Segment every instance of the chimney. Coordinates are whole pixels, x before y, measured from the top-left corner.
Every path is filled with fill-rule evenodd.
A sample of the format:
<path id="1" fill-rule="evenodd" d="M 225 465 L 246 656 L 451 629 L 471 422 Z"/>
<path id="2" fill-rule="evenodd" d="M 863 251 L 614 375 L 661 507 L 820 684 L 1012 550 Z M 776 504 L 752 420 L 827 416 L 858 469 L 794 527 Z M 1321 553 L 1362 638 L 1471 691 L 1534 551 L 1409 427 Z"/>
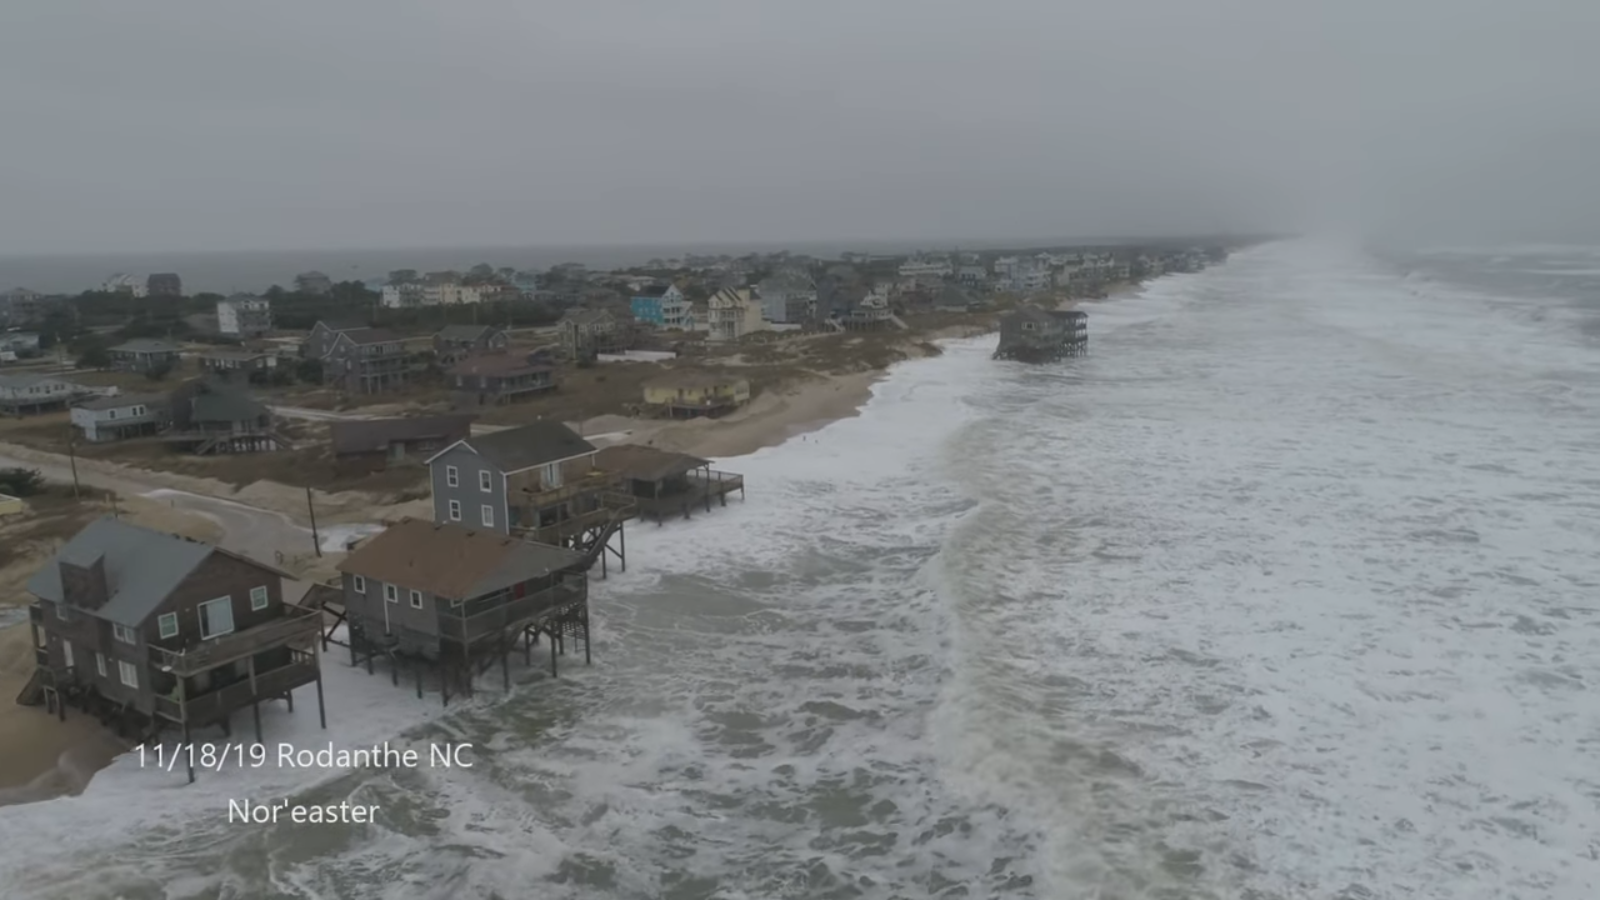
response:
<path id="1" fill-rule="evenodd" d="M 64 602 L 68 606 L 88 610 L 97 610 L 109 600 L 109 587 L 105 571 L 104 556 L 97 556 L 87 567 L 63 561 L 58 564 Z"/>

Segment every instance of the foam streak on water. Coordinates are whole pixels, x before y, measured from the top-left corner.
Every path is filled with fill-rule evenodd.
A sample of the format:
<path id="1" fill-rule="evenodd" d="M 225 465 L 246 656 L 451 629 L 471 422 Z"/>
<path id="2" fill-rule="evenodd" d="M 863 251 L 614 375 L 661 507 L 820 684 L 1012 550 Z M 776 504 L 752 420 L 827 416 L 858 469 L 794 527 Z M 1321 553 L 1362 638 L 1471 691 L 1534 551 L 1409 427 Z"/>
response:
<path id="1" fill-rule="evenodd" d="M 596 665 L 568 658 L 558 681 L 531 673 L 510 699 L 488 699 L 411 730 L 407 739 L 477 741 L 483 763 L 469 771 L 352 774 L 308 788 L 308 799 L 381 802 L 384 818 L 375 829 L 230 828 L 201 813 L 227 790 L 212 782 L 159 795 L 177 812 L 154 824 L 133 771 L 112 770 L 81 799 L 0 815 L 0 876 L 23 870 L 64 897 L 1043 898 L 1050 900 L 1161 898 L 1588 898 L 1600 895 L 1599 720 L 1588 688 L 1600 680 L 1600 367 L 1580 331 L 1532 301 L 1460 293 L 1350 252 L 1284 244 L 1248 252 L 1221 269 L 1161 280 L 1137 297 L 1092 307 L 1093 354 L 1050 368 L 992 362 L 984 339 L 893 371 L 862 416 L 721 467 L 746 474 L 751 496 L 693 520 L 629 532 L 629 570 L 596 588 Z M 360 701 L 340 727 L 379 741 L 424 706 L 380 676 L 344 673 L 334 683 Z M 85 872 L 82 847 L 110 848 Z"/>

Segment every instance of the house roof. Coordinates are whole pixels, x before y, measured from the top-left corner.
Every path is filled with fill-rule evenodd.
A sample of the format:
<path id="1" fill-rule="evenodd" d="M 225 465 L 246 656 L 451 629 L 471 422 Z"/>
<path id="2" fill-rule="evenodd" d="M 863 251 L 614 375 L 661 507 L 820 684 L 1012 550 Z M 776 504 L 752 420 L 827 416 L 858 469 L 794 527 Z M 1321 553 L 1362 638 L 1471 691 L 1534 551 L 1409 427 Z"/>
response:
<path id="1" fill-rule="evenodd" d="M 446 326 L 435 333 L 434 337 L 452 341 L 476 341 L 491 333 L 499 331 L 496 327 L 489 325 L 457 324 Z"/>
<path id="2" fill-rule="evenodd" d="M 527 425 L 473 437 L 457 442 L 429 459 L 429 463 L 458 446 L 464 446 L 496 466 L 505 474 L 512 474 L 546 464 L 594 453 L 596 448 L 563 423 L 555 420 L 539 420 Z"/>
<path id="3" fill-rule="evenodd" d="M 523 372 L 544 371 L 551 371 L 553 366 L 533 363 L 521 356 L 505 353 L 470 357 L 451 367 L 448 372 L 453 375 L 478 375 L 505 376 Z"/>
<path id="4" fill-rule="evenodd" d="M 562 322 L 569 322 L 581 325 L 597 324 L 612 316 L 611 310 L 602 309 L 571 309 L 562 318 Z"/>
<path id="5" fill-rule="evenodd" d="M 708 302 L 711 307 L 732 307 L 747 306 L 753 303 L 749 290 L 745 288 L 724 287 L 718 291 L 709 298 Z"/>
<path id="6" fill-rule="evenodd" d="M 328 330 L 336 333 L 340 333 L 370 329 L 372 326 L 361 322 L 346 321 L 319 320 L 316 324 L 321 326 Z"/>
<path id="7" fill-rule="evenodd" d="M 169 401 L 168 396 L 157 394 L 120 394 L 113 396 L 99 396 L 74 404 L 75 407 L 91 410 L 104 410 L 119 409 L 139 405 L 154 407 L 165 406 Z"/>
<path id="8" fill-rule="evenodd" d="M 0 387 L 20 389 L 36 386 L 48 382 L 57 382 L 74 387 L 81 387 L 65 379 L 53 376 L 34 374 L 19 373 L 17 374 L 0 374 Z"/>
<path id="9" fill-rule="evenodd" d="M 343 337 L 358 346 L 400 342 L 405 338 L 387 328 L 363 327 L 340 333 Z"/>
<path id="10" fill-rule="evenodd" d="M 436 524 L 419 519 L 405 519 L 358 545 L 337 567 L 339 571 L 453 600 L 468 600 L 555 572 L 581 565 L 583 558 L 578 552 L 559 547 L 534 543 L 487 530 L 471 529 L 457 523 Z"/>
<path id="11" fill-rule="evenodd" d="M 200 356 L 205 359 L 238 360 L 251 360 L 274 356 L 273 352 L 265 350 L 250 350 L 219 348 L 201 352 Z"/>
<path id="12" fill-rule="evenodd" d="M 65 544 L 27 583 L 28 592 L 55 603 L 64 602 L 59 566 L 61 562 L 84 567 L 93 565 L 96 559 L 102 559 L 110 598 L 100 609 L 85 611 L 100 618 L 129 627 L 140 627 L 168 596 L 212 553 L 221 553 L 248 562 L 280 577 L 294 577 L 280 570 L 193 539 L 136 525 L 109 516 L 93 521 Z"/>
<path id="13" fill-rule="evenodd" d="M 268 413 L 267 407 L 244 392 L 209 384 L 202 387 L 192 398 L 192 418 L 197 421 L 210 422 L 231 422 L 252 421 Z"/>
<path id="14" fill-rule="evenodd" d="M 708 466 L 710 461 L 685 454 L 663 450 L 652 446 L 633 444 L 616 444 L 600 450 L 595 456 L 595 468 L 630 479 L 651 482 L 684 474 L 692 470 Z"/>
<path id="15" fill-rule="evenodd" d="M 697 371 L 679 371 L 666 374 L 646 382 L 645 386 L 652 388 L 680 388 L 711 387 L 729 385 L 749 380 L 742 376 L 729 374 L 721 374 Z"/>
<path id="16" fill-rule="evenodd" d="M 179 352 L 181 348 L 175 343 L 158 339 L 136 338 L 109 348 L 113 352 L 142 353 L 174 353 Z"/>
<path id="17" fill-rule="evenodd" d="M 363 453 L 386 451 L 393 442 L 430 439 L 459 440 L 468 436 L 474 416 L 470 414 L 444 414 L 422 417 L 335 421 L 330 427 L 330 438 L 335 454 Z"/>

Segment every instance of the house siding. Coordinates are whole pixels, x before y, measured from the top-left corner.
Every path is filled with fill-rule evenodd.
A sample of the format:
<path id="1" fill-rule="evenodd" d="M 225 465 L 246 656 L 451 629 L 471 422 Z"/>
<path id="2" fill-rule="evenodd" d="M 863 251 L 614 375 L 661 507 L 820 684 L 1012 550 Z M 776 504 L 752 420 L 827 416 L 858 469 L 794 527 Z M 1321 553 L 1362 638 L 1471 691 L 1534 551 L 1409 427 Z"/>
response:
<path id="1" fill-rule="evenodd" d="M 493 508 L 494 523 L 491 528 L 500 533 L 509 533 L 509 526 L 506 520 L 507 506 L 504 475 L 497 467 L 462 444 L 434 459 L 430 466 L 430 477 L 434 502 L 434 523 L 453 521 L 449 517 L 449 501 L 459 501 L 461 508 L 460 523 L 470 528 L 482 528 L 481 507 L 487 504 Z M 448 486 L 447 470 L 448 466 L 455 466 L 459 473 L 458 487 Z M 479 471 L 488 471 L 491 490 L 487 492 L 480 490 Z"/>

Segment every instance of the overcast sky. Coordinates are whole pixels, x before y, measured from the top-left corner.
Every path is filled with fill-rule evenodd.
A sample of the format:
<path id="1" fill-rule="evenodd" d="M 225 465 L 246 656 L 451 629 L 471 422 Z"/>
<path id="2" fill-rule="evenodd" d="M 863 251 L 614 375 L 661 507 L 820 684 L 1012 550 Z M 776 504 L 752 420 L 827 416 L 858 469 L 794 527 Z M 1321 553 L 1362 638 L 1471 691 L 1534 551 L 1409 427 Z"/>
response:
<path id="1" fill-rule="evenodd" d="M 930 238 L 995 238 L 1341 227 L 1451 239 L 1600 239 L 1599 0 L 564 0 L 13 0 L 0 6 L 0 253 Z"/>

